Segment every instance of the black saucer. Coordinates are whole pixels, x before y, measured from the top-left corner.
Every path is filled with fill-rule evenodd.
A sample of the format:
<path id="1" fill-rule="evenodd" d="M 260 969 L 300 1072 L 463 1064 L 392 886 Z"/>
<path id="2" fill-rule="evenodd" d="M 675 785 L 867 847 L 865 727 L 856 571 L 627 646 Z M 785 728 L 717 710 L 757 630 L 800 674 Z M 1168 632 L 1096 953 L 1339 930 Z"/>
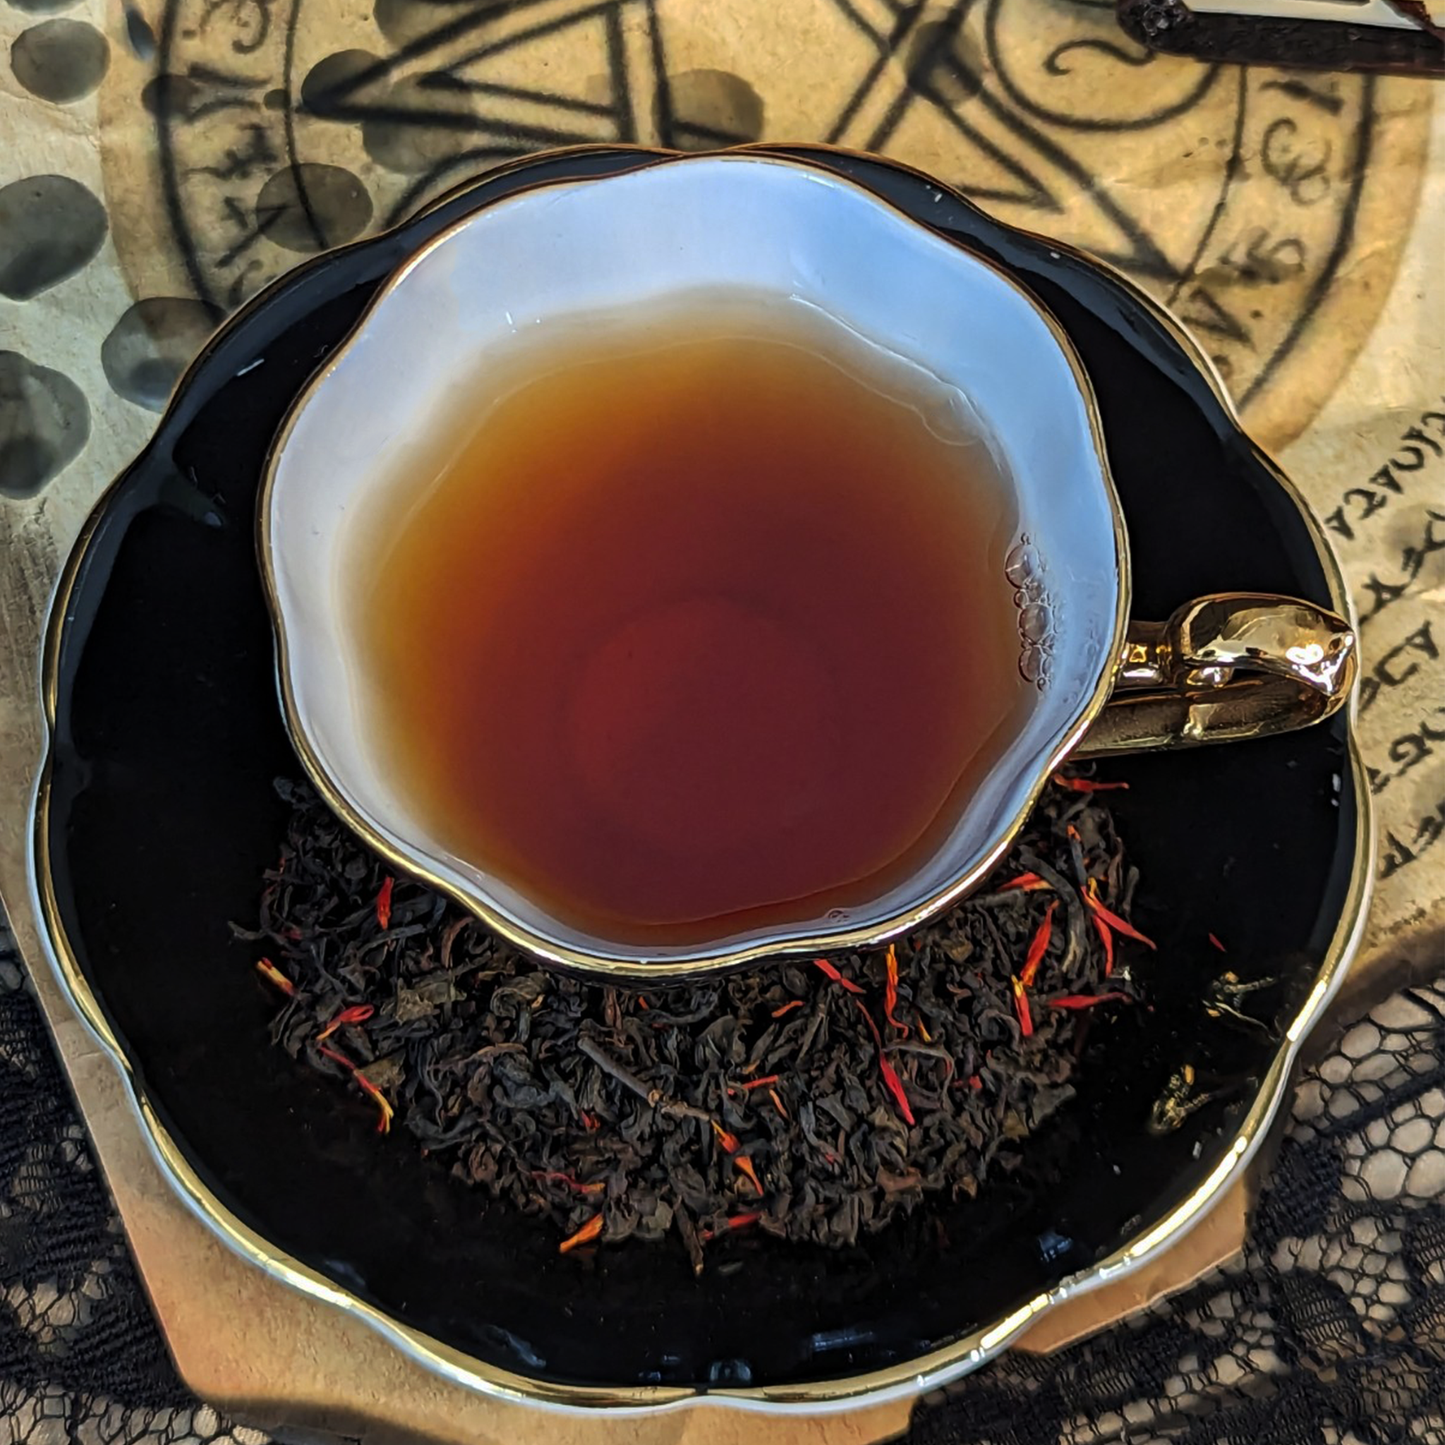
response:
<path id="1" fill-rule="evenodd" d="M 383 278 L 418 245 L 469 210 L 521 186 L 650 164 L 645 152 L 596 150 L 541 158 L 452 195 L 397 231 L 314 260 L 259 297 L 219 332 L 181 387 L 152 444 L 103 499 L 82 542 L 53 640 L 53 732 L 48 803 L 37 820 L 37 875 L 52 888 L 51 939 L 73 989 L 113 1035 L 139 1091 L 204 1194 L 265 1242 L 390 1320 L 434 1338 L 482 1367 L 556 1385 L 787 1388 L 894 1369 L 993 1326 L 1023 1302 L 1122 1248 L 1183 1201 L 1221 1161 L 1287 1047 L 1285 1035 L 1335 951 L 1342 918 L 1358 904 L 1358 806 L 1344 715 L 1293 736 L 1111 764 L 1133 787 L 1112 798 L 1143 880 L 1135 916 L 1160 945 L 1148 986 L 1153 1008 L 1124 1011 L 1090 1031 L 1080 1095 L 975 1202 L 927 1210 L 846 1254 L 737 1239 L 738 1272 L 692 1277 L 681 1250 L 636 1245 L 559 1259 L 552 1234 L 444 1178 L 402 1133 L 378 1139 L 370 1112 L 270 1047 L 264 1027 L 272 1006 L 226 923 L 253 919 L 259 874 L 276 857 L 283 817 L 270 780 L 299 774 L 277 707 L 271 635 L 253 553 L 253 505 L 268 440 L 304 380 L 346 333 Z M 834 166 L 1007 266 L 1042 298 L 1071 334 L 1094 380 L 1133 546 L 1136 615 L 1161 618 L 1189 597 L 1217 590 L 1281 591 L 1337 607 L 1310 524 L 1159 315 L 1118 277 L 1045 240 L 1008 229 L 912 173 L 882 161 L 802 150 L 792 154 Z M 1204 992 L 1224 969 L 1279 983 L 1249 996 L 1262 1027 L 1206 1014 Z M 1211 1099 L 1161 1135 L 1148 1128 L 1152 1108 L 1184 1064 Z"/>

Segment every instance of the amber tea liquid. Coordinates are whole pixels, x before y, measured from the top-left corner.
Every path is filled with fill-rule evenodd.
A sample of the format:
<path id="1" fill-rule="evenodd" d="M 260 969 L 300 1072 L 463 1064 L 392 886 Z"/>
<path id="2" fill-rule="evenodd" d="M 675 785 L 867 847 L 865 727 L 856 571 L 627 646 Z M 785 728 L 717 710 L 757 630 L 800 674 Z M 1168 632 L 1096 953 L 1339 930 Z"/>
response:
<path id="1" fill-rule="evenodd" d="M 905 879 L 951 824 L 1017 724 L 1028 691 L 1019 674 L 1017 619 L 1003 564 L 1017 527 L 1013 497 L 955 393 L 798 306 L 719 298 L 670 315 L 601 321 L 497 362 L 506 386 L 481 378 L 479 410 L 377 519 L 361 604 L 363 660 L 398 791 L 410 799 L 436 842 L 498 876 L 576 929 L 624 945 L 681 945 L 864 904 Z"/>

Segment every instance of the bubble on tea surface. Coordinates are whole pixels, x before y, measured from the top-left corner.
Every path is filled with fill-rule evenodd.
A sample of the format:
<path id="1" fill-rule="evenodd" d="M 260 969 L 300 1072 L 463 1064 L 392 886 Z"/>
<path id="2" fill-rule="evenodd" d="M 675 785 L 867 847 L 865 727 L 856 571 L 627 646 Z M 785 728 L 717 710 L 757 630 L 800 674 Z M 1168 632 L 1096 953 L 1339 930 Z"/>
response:
<path id="1" fill-rule="evenodd" d="M 1022 592 L 1038 582 L 1041 576 L 1041 564 L 1038 552 L 1030 543 L 1026 535 L 1009 551 L 1005 560 L 1005 577 Z"/>
<path id="2" fill-rule="evenodd" d="M 1020 644 L 1019 667 L 1022 677 L 1042 690 L 1047 682 L 1048 658 L 1053 638 L 1053 612 L 1044 585 L 1043 559 L 1025 532 L 1005 557 L 1005 577 L 1014 588 L 1013 601 L 1017 609 Z"/>
<path id="3" fill-rule="evenodd" d="M 1019 621 L 1021 634 L 1026 642 L 1041 645 L 1048 640 L 1052 632 L 1052 613 L 1049 607 L 1042 603 L 1033 603 L 1021 609 Z"/>

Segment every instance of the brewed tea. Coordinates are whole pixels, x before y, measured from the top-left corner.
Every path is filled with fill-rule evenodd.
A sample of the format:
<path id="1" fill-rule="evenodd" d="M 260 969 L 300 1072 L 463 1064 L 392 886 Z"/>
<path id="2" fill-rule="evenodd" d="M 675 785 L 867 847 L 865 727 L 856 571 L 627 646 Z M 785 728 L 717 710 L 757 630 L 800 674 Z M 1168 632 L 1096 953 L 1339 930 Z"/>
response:
<path id="1" fill-rule="evenodd" d="M 865 904 L 906 878 L 951 823 L 1015 729 L 1029 692 L 1019 675 L 1017 619 L 1003 559 L 1017 532 L 1015 501 L 966 401 L 935 378 L 799 307 L 715 298 L 675 313 L 603 320 L 498 358 L 496 376 L 477 378 L 477 407 L 373 525 L 376 534 L 360 602 L 363 655 L 396 785 L 439 844 L 492 873 L 572 927 L 623 945 L 682 944 Z"/>

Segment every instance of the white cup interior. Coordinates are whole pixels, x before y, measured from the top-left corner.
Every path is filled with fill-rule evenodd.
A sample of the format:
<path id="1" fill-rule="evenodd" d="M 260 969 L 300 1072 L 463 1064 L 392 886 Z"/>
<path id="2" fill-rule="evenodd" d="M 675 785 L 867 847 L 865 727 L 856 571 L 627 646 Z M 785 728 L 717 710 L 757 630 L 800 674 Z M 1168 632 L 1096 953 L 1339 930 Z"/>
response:
<path id="1" fill-rule="evenodd" d="M 834 174 L 773 158 L 735 155 L 688 158 L 601 180 L 549 185 L 505 199 L 455 225 L 413 258 L 384 289 L 352 337 L 304 392 L 274 453 L 259 526 L 283 646 L 281 685 L 290 723 L 311 769 L 374 843 L 469 904 L 518 943 L 563 963 L 679 964 L 809 944 L 824 930 L 855 944 L 958 897 L 1002 851 L 1039 785 L 1081 732 L 1107 690 L 1128 607 L 1127 563 L 1117 509 L 1085 376 L 1059 328 L 1019 286 L 995 268 Z M 977 412 L 1017 496 L 1021 535 L 1018 576 L 1042 681 L 1034 706 L 940 848 L 914 878 L 856 909 L 683 948 L 623 946 L 565 925 L 501 879 L 438 846 L 397 782 L 369 715 L 351 593 L 367 515 L 398 486 L 414 485 L 429 441 L 475 398 L 478 376 L 505 373 L 508 351 L 583 314 L 645 308 L 694 291 L 766 292 L 782 305 L 810 307 L 961 391 Z"/>

